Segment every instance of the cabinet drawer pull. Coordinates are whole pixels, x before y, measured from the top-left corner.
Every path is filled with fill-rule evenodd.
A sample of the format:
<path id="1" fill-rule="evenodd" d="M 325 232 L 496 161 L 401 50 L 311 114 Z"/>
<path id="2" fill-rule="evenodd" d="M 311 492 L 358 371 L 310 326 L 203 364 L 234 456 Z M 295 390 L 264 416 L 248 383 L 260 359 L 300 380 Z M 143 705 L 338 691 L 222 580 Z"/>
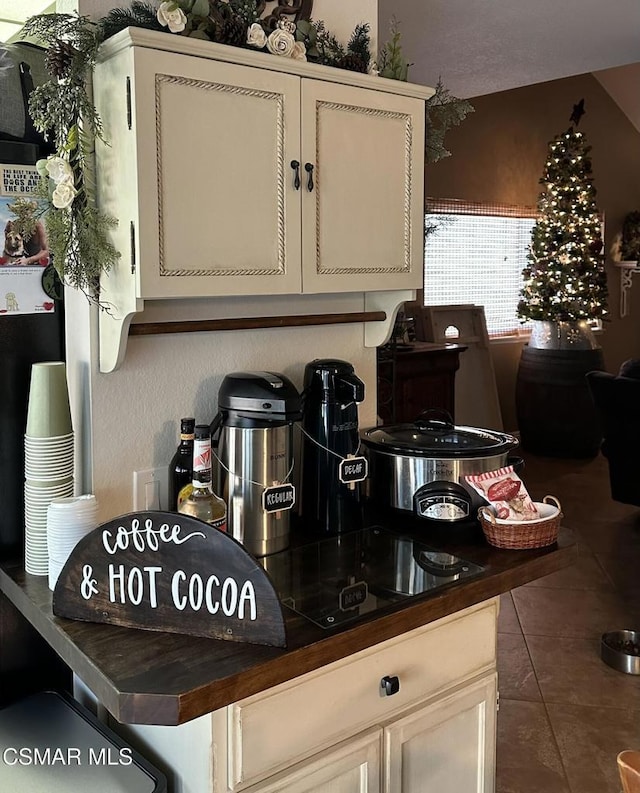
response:
<path id="1" fill-rule="evenodd" d="M 380 682 L 381 695 L 386 696 L 391 696 L 399 692 L 400 688 L 399 676 L 383 676 Z"/>
<path id="2" fill-rule="evenodd" d="M 305 164 L 305 170 L 308 174 L 308 179 L 307 188 L 310 193 L 314 189 L 313 174 L 314 166 L 309 162 Z"/>
<path id="3" fill-rule="evenodd" d="M 290 164 L 291 168 L 293 169 L 295 174 L 294 183 L 294 189 L 299 190 L 301 185 L 299 169 L 300 167 L 300 162 L 296 160 L 292 160 Z"/>

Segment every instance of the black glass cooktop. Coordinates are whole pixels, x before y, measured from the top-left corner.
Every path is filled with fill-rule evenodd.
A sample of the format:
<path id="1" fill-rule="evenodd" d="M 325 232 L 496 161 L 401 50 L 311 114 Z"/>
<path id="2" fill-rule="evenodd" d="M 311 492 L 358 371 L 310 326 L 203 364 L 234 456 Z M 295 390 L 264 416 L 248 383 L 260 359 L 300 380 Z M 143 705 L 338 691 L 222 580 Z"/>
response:
<path id="1" fill-rule="evenodd" d="M 380 527 L 369 527 L 277 553 L 259 560 L 269 574 L 283 605 L 289 608 L 323 628 L 329 629 L 408 598 L 478 575 L 485 569 L 476 564 L 440 551 L 410 537 L 402 536 Z"/>

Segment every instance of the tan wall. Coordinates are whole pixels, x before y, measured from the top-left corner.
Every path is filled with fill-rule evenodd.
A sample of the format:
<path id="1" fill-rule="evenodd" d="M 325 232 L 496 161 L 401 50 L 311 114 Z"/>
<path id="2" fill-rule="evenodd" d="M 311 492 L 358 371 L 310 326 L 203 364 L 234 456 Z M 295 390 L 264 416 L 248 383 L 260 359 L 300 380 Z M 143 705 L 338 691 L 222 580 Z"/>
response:
<path id="1" fill-rule="evenodd" d="M 536 204 L 549 141 L 568 127 L 573 105 L 584 97 L 586 112 L 579 125 L 592 148 L 591 155 L 599 209 L 605 213 L 607 252 L 626 214 L 640 207 L 640 134 L 593 76 L 589 74 L 476 98 L 471 101 L 476 111 L 447 135 L 447 147 L 454 155 L 426 168 L 426 195 L 477 201 Z M 601 338 L 607 370 L 616 371 L 623 360 L 640 356 L 640 284 L 635 284 L 630 295 L 630 313 L 622 320 L 619 316 L 620 291 L 619 272 L 608 259 L 607 264 L 610 299 L 609 303 L 610 319 Z M 499 342 L 491 345 L 505 430 L 517 429 L 514 398 L 516 373 L 522 345 L 516 342 L 510 343 Z"/>

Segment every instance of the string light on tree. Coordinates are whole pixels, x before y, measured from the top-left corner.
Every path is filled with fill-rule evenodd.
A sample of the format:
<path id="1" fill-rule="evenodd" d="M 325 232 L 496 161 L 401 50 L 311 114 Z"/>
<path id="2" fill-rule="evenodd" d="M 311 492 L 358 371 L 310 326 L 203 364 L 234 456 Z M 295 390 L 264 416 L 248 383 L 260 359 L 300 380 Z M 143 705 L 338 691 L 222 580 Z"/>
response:
<path id="1" fill-rule="evenodd" d="M 607 314 L 607 288 L 600 217 L 595 202 L 596 191 L 593 185 L 591 161 L 584 134 L 576 130 L 584 110 L 584 99 L 573 108 L 569 130 L 551 140 L 543 175 L 539 182 L 544 186 L 538 200 L 539 219 L 533 228 L 527 266 L 523 270 L 524 283 L 518 308 L 518 316 L 525 320 L 568 321 L 586 319 L 603 319 Z"/>

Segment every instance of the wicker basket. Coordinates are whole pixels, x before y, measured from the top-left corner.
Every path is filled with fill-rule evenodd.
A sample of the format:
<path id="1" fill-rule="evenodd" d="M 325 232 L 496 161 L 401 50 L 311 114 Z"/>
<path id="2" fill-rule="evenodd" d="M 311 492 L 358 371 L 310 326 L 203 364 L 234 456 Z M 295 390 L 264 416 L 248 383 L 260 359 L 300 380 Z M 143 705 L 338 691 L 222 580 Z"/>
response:
<path id="1" fill-rule="evenodd" d="M 561 521 L 563 516 L 559 502 L 554 496 L 546 495 L 542 502 L 534 503 L 540 514 L 547 513 L 544 517 L 529 521 L 500 520 L 496 518 L 490 507 L 482 506 L 478 512 L 478 516 L 487 542 L 495 547 L 507 549 L 527 549 L 544 547 L 556 542 Z"/>

